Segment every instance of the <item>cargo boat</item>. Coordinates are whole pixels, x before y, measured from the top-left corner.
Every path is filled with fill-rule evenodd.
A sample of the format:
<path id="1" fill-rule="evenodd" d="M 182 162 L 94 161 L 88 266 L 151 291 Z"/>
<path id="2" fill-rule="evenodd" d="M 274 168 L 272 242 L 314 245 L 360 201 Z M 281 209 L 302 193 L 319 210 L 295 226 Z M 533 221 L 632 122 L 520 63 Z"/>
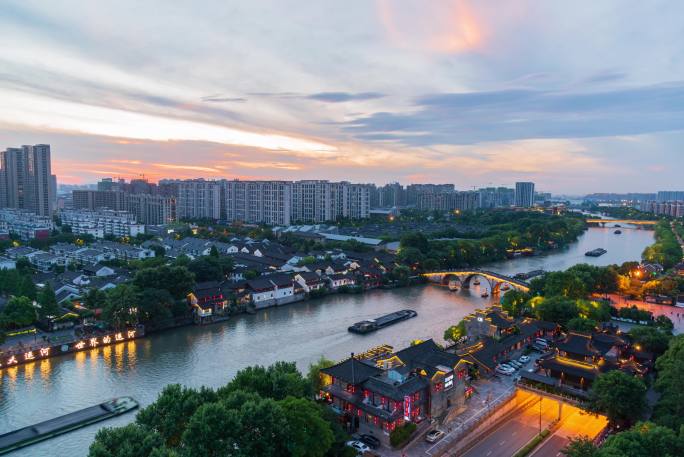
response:
<path id="1" fill-rule="evenodd" d="M 615 234 L 621 234 L 622 232 L 622 231 L 618 229 L 619 230 L 615 230 L 614 233 Z"/>
<path id="2" fill-rule="evenodd" d="M 599 248 L 592 250 L 585 253 L 585 256 L 594 257 L 599 257 L 607 253 L 607 250 L 606 250 L 602 248 Z"/>
<path id="3" fill-rule="evenodd" d="M 129 412 L 139 407 L 138 402 L 130 397 L 119 397 L 94 406 L 89 407 L 49 420 L 0 435 L 0 454 L 4 454 L 18 449 L 86 426 L 101 421 Z"/>
<path id="4" fill-rule="evenodd" d="M 402 310 L 385 315 L 375 319 L 361 321 L 354 324 L 348 328 L 348 331 L 353 333 L 364 334 L 370 333 L 380 329 L 394 324 L 417 316 L 417 312 L 408 309 L 406 310 Z"/>

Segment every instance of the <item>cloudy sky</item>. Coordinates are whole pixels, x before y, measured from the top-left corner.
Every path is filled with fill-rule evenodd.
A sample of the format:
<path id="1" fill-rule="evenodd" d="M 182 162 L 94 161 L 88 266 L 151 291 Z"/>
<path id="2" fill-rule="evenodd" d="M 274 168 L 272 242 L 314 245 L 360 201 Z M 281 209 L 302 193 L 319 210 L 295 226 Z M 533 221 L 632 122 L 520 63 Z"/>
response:
<path id="1" fill-rule="evenodd" d="M 684 187 L 684 3 L 679 1 L 593 0 L 559 1 L 493 0 L 386 0 L 118 1 L 3 0 L 0 17 L 0 147 L 40 143 L 52 144 L 54 169 L 63 183 L 88 183 L 103 177 L 180 177 L 282 179 L 319 178 L 371 182 L 451 182 L 461 189 L 533 179 L 543 191 L 578 194 L 597 191 L 650 191 Z"/>

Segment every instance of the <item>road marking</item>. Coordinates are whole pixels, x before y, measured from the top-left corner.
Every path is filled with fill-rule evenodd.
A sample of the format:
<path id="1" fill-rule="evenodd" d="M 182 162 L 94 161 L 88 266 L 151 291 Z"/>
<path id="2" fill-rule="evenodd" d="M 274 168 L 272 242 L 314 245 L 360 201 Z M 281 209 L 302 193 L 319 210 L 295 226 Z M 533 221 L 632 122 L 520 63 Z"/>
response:
<path id="1" fill-rule="evenodd" d="M 498 444 L 501 446 L 503 446 L 505 444 L 505 440 L 503 441 L 502 441 Z"/>
<path id="2" fill-rule="evenodd" d="M 492 453 L 491 449 L 486 455 L 488 456 L 492 454 Z"/>

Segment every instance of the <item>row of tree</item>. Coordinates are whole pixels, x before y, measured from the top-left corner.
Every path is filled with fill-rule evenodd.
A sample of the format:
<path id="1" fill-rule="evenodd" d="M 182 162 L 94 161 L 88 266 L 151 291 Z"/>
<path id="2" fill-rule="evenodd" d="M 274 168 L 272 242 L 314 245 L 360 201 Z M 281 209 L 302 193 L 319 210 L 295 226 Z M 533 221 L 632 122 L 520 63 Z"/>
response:
<path id="1" fill-rule="evenodd" d="M 683 255 L 682 248 L 676 238 L 669 221 L 663 220 L 658 223 L 655 228 L 655 243 L 647 247 L 642 254 L 643 261 L 661 264 L 664 268 L 668 269 L 682 261 Z"/>
<path id="2" fill-rule="evenodd" d="M 431 271 L 441 268 L 457 268 L 477 265 L 507 258 L 512 251 L 528 248 L 544 250 L 564 245 L 576 240 L 586 227 L 583 219 L 569 216 L 558 217 L 537 213 L 521 213 L 503 212 L 471 213 L 465 215 L 468 223 L 480 222 L 488 228 L 485 236 L 475 239 L 430 240 L 421 232 L 408 233 L 402 236 L 398 256 L 399 261 L 417 270 Z"/>
<path id="3" fill-rule="evenodd" d="M 139 412 L 134 423 L 121 428 L 106 428 L 99 431 L 90 447 L 89 457 L 245 457 L 249 456 L 272 457 L 294 456 L 298 457 L 353 456 L 356 452 L 344 445 L 346 436 L 331 410 L 312 401 L 316 385 L 298 371 L 294 363 L 278 362 L 269 367 L 253 366 L 239 371 L 231 382 L 216 390 L 207 388 L 193 389 L 172 385 L 165 387 L 155 402 Z"/>

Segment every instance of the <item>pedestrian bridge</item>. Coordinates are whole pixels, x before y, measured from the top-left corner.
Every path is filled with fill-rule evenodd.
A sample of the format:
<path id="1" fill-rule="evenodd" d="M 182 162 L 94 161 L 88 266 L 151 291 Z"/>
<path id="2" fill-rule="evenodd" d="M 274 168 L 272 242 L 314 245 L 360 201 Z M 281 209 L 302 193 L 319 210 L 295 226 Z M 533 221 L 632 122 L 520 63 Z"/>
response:
<path id="1" fill-rule="evenodd" d="M 530 288 L 529 283 L 504 275 L 491 271 L 475 269 L 456 269 L 452 270 L 447 270 L 425 273 L 420 275 L 426 278 L 430 281 L 444 285 L 448 285 L 450 281 L 457 280 L 463 288 L 469 288 L 471 282 L 474 278 L 479 277 L 486 279 L 489 284 L 493 295 L 499 293 L 501 285 L 508 284 L 515 289 L 525 292 L 528 292 Z"/>
<path id="2" fill-rule="evenodd" d="M 659 221 L 649 220 L 640 220 L 618 219 L 588 219 L 585 221 L 589 224 L 595 224 L 616 223 L 620 224 L 641 225 L 656 225 Z"/>

